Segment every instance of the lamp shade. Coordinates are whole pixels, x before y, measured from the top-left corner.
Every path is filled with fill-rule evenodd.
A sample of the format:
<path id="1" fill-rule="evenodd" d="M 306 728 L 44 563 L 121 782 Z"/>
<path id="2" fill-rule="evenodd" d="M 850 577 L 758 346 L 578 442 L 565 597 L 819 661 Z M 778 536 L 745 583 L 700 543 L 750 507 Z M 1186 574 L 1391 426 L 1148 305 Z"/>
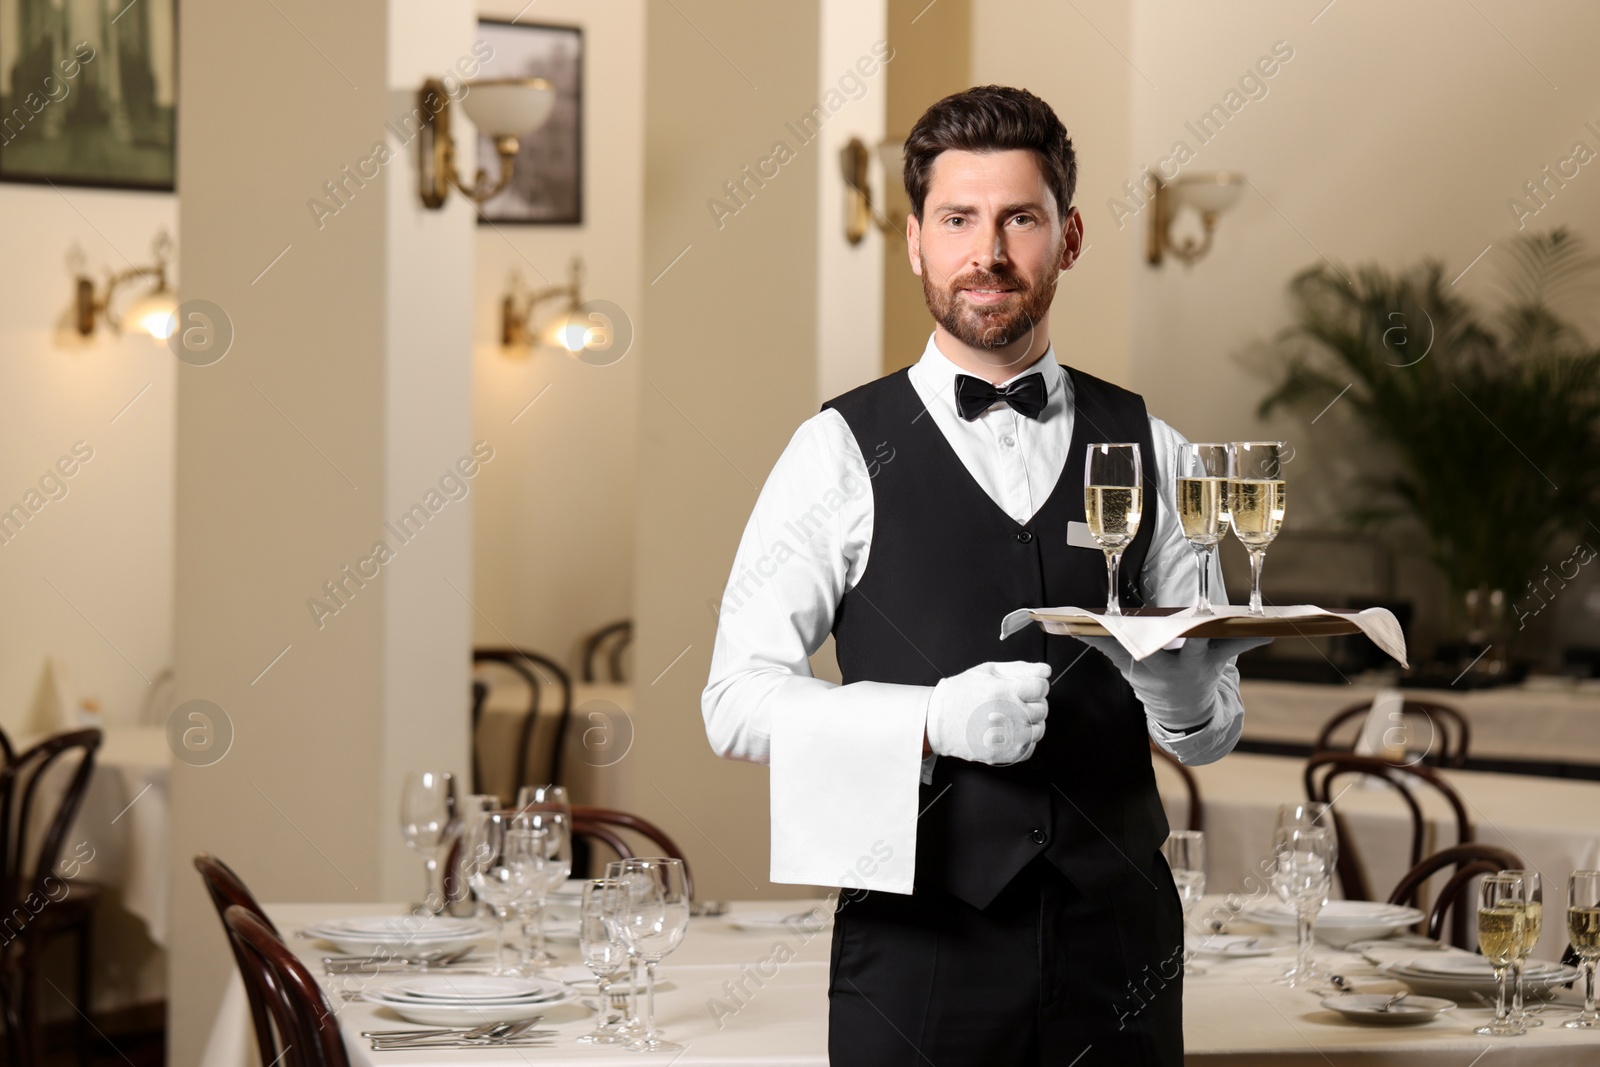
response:
<path id="1" fill-rule="evenodd" d="M 1244 187 L 1244 181 L 1241 175 L 1231 172 L 1217 172 L 1186 177 L 1174 186 L 1180 200 L 1201 212 L 1219 215 L 1228 210 L 1238 199 Z"/>
<path id="2" fill-rule="evenodd" d="M 467 92 L 460 102 L 467 115 L 481 133 L 491 137 L 518 136 L 535 131 L 546 122 L 556 102 L 556 89 L 547 80 L 536 78 L 476 80 L 466 83 Z"/>
<path id="3" fill-rule="evenodd" d="M 123 319 L 131 328 L 147 334 L 158 340 L 166 340 L 176 327 L 177 302 L 174 293 L 162 285 L 132 302 L 124 312 Z"/>

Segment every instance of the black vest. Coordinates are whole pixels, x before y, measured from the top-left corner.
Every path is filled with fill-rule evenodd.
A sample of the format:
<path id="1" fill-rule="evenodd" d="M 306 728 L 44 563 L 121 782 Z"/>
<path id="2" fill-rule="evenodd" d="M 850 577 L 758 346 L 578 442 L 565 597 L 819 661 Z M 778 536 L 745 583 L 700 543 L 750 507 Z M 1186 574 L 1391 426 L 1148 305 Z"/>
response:
<path id="1" fill-rule="evenodd" d="M 1031 626 L 1003 641 L 998 636 L 1002 617 L 1015 608 L 1072 605 L 1098 609 L 1107 599 L 1105 554 L 1067 544 L 1068 522 L 1084 522 L 1083 471 L 1088 442 L 1138 442 L 1149 482 L 1155 479 L 1154 452 L 1144 403 L 1138 395 L 1067 367 L 1074 389 L 1075 418 L 1071 446 L 1058 483 L 1026 525 L 1015 522 L 976 482 L 924 407 L 904 369 L 825 402 L 844 417 L 865 456 L 880 457 L 872 477 L 874 521 L 866 571 L 838 605 L 832 631 L 844 683 L 866 680 L 927 686 L 986 661 L 1027 660 L 1051 665 L 1046 733 L 1028 761 L 1003 768 L 940 756 L 930 785 L 922 785 L 915 868 L 915 887 L 937 886 L 983 909 L 1022 868 L 1041 853 L 1087 895 L 1103 894 L 1136 869 L 1142 871 L 1169 832 L 1151 766 L 1144 710 L 1110 659 L 1080 642 Z M 1134 588 L 1151 542 L 1155 505 L 1147 484 L 1145 521 L 1122 559 L 1123 606 L 1143 603 Z"/>

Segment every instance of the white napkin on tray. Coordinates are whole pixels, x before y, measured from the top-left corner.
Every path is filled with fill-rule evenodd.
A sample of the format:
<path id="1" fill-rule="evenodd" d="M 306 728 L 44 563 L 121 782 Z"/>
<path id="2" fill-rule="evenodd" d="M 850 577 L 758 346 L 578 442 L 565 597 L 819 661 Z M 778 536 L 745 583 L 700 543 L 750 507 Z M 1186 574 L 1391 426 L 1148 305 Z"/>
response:
<path id="1" fill-rule="evenodd" d="M 1128 650 L 1135 660 L 1141 660 L 1192 630 L 1221 617 L 1249 615 L 1246 605 L 1217 605 L 1212 616 L 1197 616 L 1192 606 L 1165 616 L 1112 616 L 1076 607 L 1042 608 L 1021 608 L 1007 614 L 1002 621 L 1000 635 L 1003 640 L 1033 623 L 1032 612 L 1088 617 L 1099 623 Z M 1266 606 L 1267 617 L 1288 619 L 1321 617 L 1333 617 L 1350 620 L 1380 648 L 1404 667 L 1408 667 L 1404 637 L 1398 621 L 1389 610 L 1376 607 L 1354 612 L 1334 612 L 1312 605 Z"/>

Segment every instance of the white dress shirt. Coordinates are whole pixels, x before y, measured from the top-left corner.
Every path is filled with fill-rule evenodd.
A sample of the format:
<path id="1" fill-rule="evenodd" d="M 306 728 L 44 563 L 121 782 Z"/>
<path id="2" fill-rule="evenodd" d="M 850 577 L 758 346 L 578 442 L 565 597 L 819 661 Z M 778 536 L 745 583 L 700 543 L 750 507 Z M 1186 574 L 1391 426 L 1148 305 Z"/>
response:
<path id="1" fill-rule="evenodd" d="M 829 408 L 801 423 L 769 474 L 743 533 L 721 604 L 708 684 L 701 695 L 708 740 L 719 755 L 771 765 L 772 882 L 911 892 L 920 781 L 929 781 L 935 756 L 921 757 L 930 687 L 862 681 L 843 685 L 814 678 L 808 660 L 830 633 L 839 601 L 864 573 L 872 541 L 874 502 L 870 481 L 881 465 L 896 462 L 890 442 L 863 453 L 842 414 Z M 938 349 L 931 334 L 921 358 L 907 373 L 924 406 L 976 482 L 1017 523 L 1027 523 L 1058 483 L 1070 447 L 1075 416 L 1071 380 L 1057 362 L 1052 345 L 1038 362 L 1000 385 L 1042 371 L 1047 387 L 1046 407 L 1034 420 L 999 402 L 970 423 L 959 417 L 953 391 L 958 368 Z M 1197 564 L 1175 515 L 1175 460 L 1184 438 L 1159 418 L 1149 418 L 1156 456 L 1144 457 L 1147 520 L 1154 518 L 1153 538 L 1137 583 L 1147 604 L 1190 605 L 1197 590 Z M 1185 764 L 1209 764 L 1231 751 L 1243 726 L 1237 669 L 1229 665 L 1217 695 L 1216 712 L 1208 724 L 1184 735 L 1146 717 L 1150 737 Z M 1210 585 L 1213 602 L 1226 603 L 1214 558 Z M 1072 722 L 1049 719 L 1046 730 L 1072 730 Z"/>

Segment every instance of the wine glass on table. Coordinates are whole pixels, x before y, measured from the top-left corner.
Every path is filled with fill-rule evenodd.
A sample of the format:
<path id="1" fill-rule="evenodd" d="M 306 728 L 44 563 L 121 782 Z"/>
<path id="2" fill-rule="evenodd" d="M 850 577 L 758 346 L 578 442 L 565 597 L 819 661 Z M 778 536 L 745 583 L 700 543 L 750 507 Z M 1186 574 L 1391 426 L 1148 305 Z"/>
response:
<path id="1" fill-rule="evenodd" d="M 1142 516 L 1142 467 L 1139 444 L 1095 443 L 1088 446 L 1085 464 L 1084 486 L 1086 523 L 1092 536 L 1105 552 L 1108 572 L 1108 600 L 1105 614 L 1109 616 L 1123 615 L 1119 599 L 1118 579 L 1122 555 L 1137 535 Z"/>
<path id="2" fill-rule="evenodd" d="M 1568 908 L 1568 929 L 1570 944 L 1578 955 L 1584 978 L 1584 1008 L 1579 1016 L 1562 1024 L 1568 1028 L 1600 1028 L 1600 1016 L 1596 1003 L 1596 971 L 1600 958 L 1600 870 L 1577 870 L 1569 875 Z"/>
<path id="3" fill-rule="evenodd" d="M 1524 1007 L 1524 974 L 1527 960 L 1539 939 L 1542 923 L 1542 885 L 1539 872 L 1530 870 L 1508 870 L 1504 873 L 1522 876 L 1524 889 L 1524 916 L 1523 937 L 1512 965 L 1515 978 L 1511 1015 L 1525 1026 L 1534 1027 L 1543 1025 L 1542 1021 Z"/>
<path id="4" fill-rule="evenodd" d="M 1321 828 L 1327 831 L 1329 856 L 1328 865 L 1332 873 L 1321 899 L 1314 904 L 1313 925 L 1317 914 L 1327 903 L 1331 895 L 1333 880 L 1338 870 L 1338 835 L 1331 803 L 1307 801 L 1280 805 L 1276 820 L 1276 829 L 1291 827 Z M 1312 954 L 1305 962 L 1307 976 L 1311 978 L 1326 977 Z M 1298 962 L 1287 974 L 1297 970 Z M 1314 942 L 1310 947 L 1314 951 Z"/>
<path id="5" fill-rule="evenodd" d="M 439 863 L 460 828 L 456 821 L 455 784 L 452 774 L 438 771 L 415 771 L 407 773 L 402 788 L 400 819 L 402 834 L 407 846 L 421 854 L 425 861 L 425 891 L 421 908 L 432 914 L 441 914 L 446 906 Z"/>
<path id="6" fill-rule="evenodd" d="M 1525 882 L 1521 875 L 1503 872 L 1484 876 L 1480 884 L 1478 906 L 1478 928 L 1479 950 L 1493 968 L 1497 987 L 1495 1017 L 1489 1024 L 1474 1029 L 1474 1033 L 1490 1036 L 1517 1036 L 1526 1033 L 1522 1020 L 1512 1016 L 1507 1003 L 1507 981 L 1510 966 L 1520 951 L 1524 937 L 1526 914 Z"/>
<path id="7" fill-rule="evenodd" d="M 572 867 L 570 817 L 558 810 L 539 810 L 523 808 L 518 814 L 516 823 L 530 831 L 539 860 L 532 884 L 528 907 L 524 914 L 522 968 L 529 975 L 554 962 L 556 958 L 546 949 L 545 918 L 550 891 L 570 878 Z"/>
<path id="8" fill-rule="evenodd" d="M 597 1022 L 593 1031 L 577 1038 L 578 1043 L 599 1044 L 619 1044 L 628 1039 L 610 1019 L 611 985 L 617 973 L 628 960 L 628 949 L 613 916 L 621 903 L 622 882 L 612 879 L 593 879 L 584 884 L 581 898 L 578 943 L 583 962 L 596 977 L 598 990 Z"/>
<path id="9" fill-rule="evenodd" d="M 1296 963 L 1277 983 L 1297 988 L 1307 986 L 1317 976 L 1312 963 L 1312 949 L 1316 916 L 1329 894 L 1336 853 L 1333 834 L 1330 829 L 1307 825 L 1289 825 L 1275 831 L 1273 846 L 1274 863 L 1272 885 L 1280 900 L 1294 908 L 1297 920 L 1297 948 Z"/>
<path id="10" fill-rule="evenodd" d="M 1184 536 L 1195 550 L 1198 572 L 1198 581 L 1195 614 L 1209 617 L 1215 614 L 1209 595 L 1210 563 L 1215 549 L 1227 532 L 1230 524 L 1227 497 L 1228 473 L 1228 445 L 1213 443 L 1186 443 L 1181 446 L 1177 463 L 1177 510 Z"/>
<path id="11" fill-rule="evenodd" d="M 1228 506 L 1231 524 L 1235 534 L 1247 549 L 1251 562 L 1252 578 L 1249 615 L 1264 616 L 1261 595 L 1261 575 L 1266 548 L 1276 537 L 1284 520 L 1286 507 L 1286 485 L 1283 468 L 1284 442 L 1233 442 L 1228 445 Z"/>
<path id="12" fill-rule="evenodd" d="M 646 964 L 646 1003 L 643 1035 L 623 1047 L 632 1051 L 681 1051 L 682 1045 L 664 1039 L 655 1025 L 654 1000 L 656 966 L 663 957 L 673 951 L 681 941 L 689 923 L 689 898 L 681 860 L 668 858 L 632 858 L 608 864 L 607 877 L 622 882 L 621 897 L 614 919 L 629 946 Z"/>
<path id="13" fill-rule="evenodd" d="M 1192 910 L 1205 893 L 1205 844 L 1203 831 L 1178 830 L 1170 832 L 1162 847 L 1162 852 L 1169 864 L 1179 893 L 1186 935 Z M 1186 952 L 1184 973 L 1190 977 L 1205 974 L 1204 970 L 1193 965 L 1191 955 Z"/>
<path id="14" fill-rule="evenodd" d="M 538 857 L 530 831 L 518 826 L 515 813 L 503 811 L 487 811 L 474 814 L 465 829 L 464 844 L 464 864 L 470 886 L 493 912 L 497 920 L 497 942 L 493 975 L 516 975 L 518 969 L 508 964 L 506 927 L 511 911 L 531 891 Z"/>

